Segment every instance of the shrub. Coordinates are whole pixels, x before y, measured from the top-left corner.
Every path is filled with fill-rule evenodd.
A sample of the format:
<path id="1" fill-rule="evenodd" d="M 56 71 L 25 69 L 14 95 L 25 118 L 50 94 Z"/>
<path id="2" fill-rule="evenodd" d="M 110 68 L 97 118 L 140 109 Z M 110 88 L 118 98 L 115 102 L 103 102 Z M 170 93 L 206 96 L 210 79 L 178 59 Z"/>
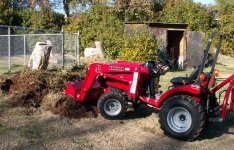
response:
<path id="1" fill-rule="evenodd" d="M 136 33 L 136 34 L 131 36 L 127 36 L 124 41 L 123 47 L 119 54 L 119 58 L 125 60 L 137 62 L 144 62 L 150 60 L 156 60 L 157 58 L 157 50 L 159 47 L 159 46 L 158 42 L 154 41 L 151 35 L 146 32 L 142 33 Z"/>

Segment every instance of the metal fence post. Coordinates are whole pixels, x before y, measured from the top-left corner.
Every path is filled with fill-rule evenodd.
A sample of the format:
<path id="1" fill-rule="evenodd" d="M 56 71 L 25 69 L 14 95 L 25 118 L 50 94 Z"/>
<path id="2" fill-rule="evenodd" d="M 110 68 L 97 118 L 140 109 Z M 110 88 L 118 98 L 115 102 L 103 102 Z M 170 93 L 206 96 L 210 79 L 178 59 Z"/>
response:
<path id="1" fill-rule="evenodd" d="M 72 38 L 74 36 L 75 47 L 74 51 L 75 49 L 75 65 L 78 65 L 77 56 L 77 45 L 78 43 L 77 38 L 78 34 L 77 33 L 75 34 L 71 34 L 73 35 Z"/>
<path id="2" fill-rule="evenodd" d="M 80 65 L 80 31 L 78 31 L 77 36 L 77 65 Z"/>
<path id="3" fill-rule="evenodd" d="M 62 68 L 64 68 L 64 29 L 62 27 L 62 48 L 61 46 L 62 54 Z"/>
<path id="4" fill-rule="evenodd" d="M 24 33 L 24 67 L 26 64 L 26 35 Z"/>
<path id="5" fill-rule="evenodd" d="M 12 70 L 11 69 L 11 29 L 12 28 L 8 27 L 8 71 Z"/>

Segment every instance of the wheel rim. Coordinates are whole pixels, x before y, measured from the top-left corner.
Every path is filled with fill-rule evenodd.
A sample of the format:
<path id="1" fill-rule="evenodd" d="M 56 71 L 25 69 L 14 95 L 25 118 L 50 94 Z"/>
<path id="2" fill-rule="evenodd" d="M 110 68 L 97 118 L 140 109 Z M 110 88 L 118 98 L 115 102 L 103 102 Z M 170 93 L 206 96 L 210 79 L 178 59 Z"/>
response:
<path id="1" fill-rule="evenodd" d="M 104 110 L 107 114 L 111 116 L 115 116 L 118 115 L 121 111 L 121 107 L 122 107 L 120 102 L 118 100 L 114 99 L 111 99 L 107 100 L 104 104 Z"/>
<path id="2" fill-rule="evenodd" d="M 169 112 L 167 116 L 167 121 L 170 128 L 174 131 L 178 133 L 182 133 L 187 131 L 191 127 L 192 121 L 191 115 L 190 114 L 185 108 L 179 107 L 174 107 L 176 108 L 172 108 Z"/>

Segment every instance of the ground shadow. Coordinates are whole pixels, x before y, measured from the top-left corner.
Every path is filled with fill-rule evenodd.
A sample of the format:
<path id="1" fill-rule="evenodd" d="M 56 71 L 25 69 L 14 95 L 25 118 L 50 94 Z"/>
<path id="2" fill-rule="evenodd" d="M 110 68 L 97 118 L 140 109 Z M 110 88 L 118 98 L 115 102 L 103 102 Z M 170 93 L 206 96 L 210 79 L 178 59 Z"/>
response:
<path id="1" fill-rule="evenodd" d="M 197 140 L 203 140 L 216 138 L 222 136 L 224 134 L 229 134 L 234 135 L 234 130 L 230 131 L 231 128 L 234 128 L 234 116 L 228 115 L 225 121 L 223 122 L 209 122 L 203 133 L 199 136 Z"/>
<path id="2" fill-rule="evenodd" d="M 149 116 L 153 114 L 154 113 L 158 113 L 158 111 L 153 107 L 148 106 L 140 108 L 140 110 L 134 110 L 130 104 L 129 108 L 126 113 L 123 119 L 126 120 L 141 118 L 144 118 Z"/>

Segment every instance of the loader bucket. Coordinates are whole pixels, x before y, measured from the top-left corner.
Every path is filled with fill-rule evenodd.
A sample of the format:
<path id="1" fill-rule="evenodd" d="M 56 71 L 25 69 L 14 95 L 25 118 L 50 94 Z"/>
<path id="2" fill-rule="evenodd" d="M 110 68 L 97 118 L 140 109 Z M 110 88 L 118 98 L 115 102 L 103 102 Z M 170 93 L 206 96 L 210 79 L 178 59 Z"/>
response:
<path id="1" fill-rule="evenodd" d="M 103 89 L 97 81 L 94 82 L 91 87 L 90 90 L 86 91 L 86 89 L 83 85 L 85 81 L 83 80 L 80 81 L 70 82 L 67 83 L 67 86 L 64 92 L 66 96 L 67 95 L 70 96 L 76 100 L 77 101 L 83 103 L 83 102 L 87 102 L 89 100 L 95 100 L 95 101 L 100 97 L 103 92 Z M 84 94 L 84 90 L 85 91 L 86 99 L 82 98 L 82 90 Z"/>
<path id="2" fill-rule="evenodd" d="M 69 82 L 68 81 L 67 86 L 64 92 L 66 96 L 67 95 L 68 95 L 75 99 L 77 99 L 77 97 L 79 93 L 79 92 L 81 89 L 84 81 L 83 80 L 81 81 Z"/>

